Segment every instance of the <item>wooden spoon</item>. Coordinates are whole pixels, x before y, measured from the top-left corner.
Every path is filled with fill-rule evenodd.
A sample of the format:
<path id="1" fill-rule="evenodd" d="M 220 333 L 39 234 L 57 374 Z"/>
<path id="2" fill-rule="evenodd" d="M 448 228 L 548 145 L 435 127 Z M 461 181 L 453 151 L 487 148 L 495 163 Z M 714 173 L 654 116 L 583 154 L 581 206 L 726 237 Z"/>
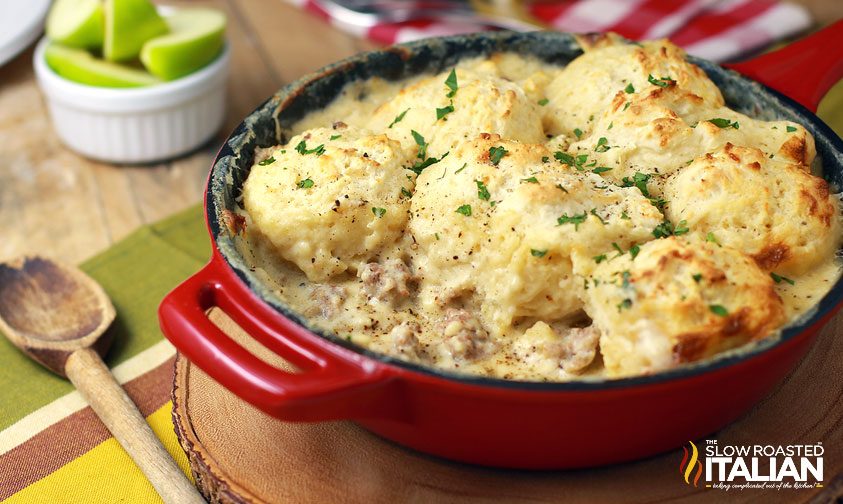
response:
<path id="1" fill-rule="evenodd" d="M 115 379 L 101 357 L 109 347 L 113 336 L 106 330 L 115 318 L 115 310 L 108 296 L 96 282 L 78 269 L 39 257 L 28 257 L 0 264 L 0 329 L 15 346 L 52 371 L 70 380 L 82 394 L 99 417 L 144 473 L 165 503 L 205 503 L 203 499 L 158 440 L 135 405 Z"/>

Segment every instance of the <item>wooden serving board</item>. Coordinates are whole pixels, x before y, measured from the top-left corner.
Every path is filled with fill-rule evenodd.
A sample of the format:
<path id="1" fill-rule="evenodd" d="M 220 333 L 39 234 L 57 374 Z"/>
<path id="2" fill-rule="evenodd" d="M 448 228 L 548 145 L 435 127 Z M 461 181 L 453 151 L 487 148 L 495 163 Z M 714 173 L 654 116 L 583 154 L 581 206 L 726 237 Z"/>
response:
<path id="1" fill-rule="evenodd" d="M 175 429 L 201 491 L 212 503 L 445 502 L 676 502 L 840 502 L 843 490 L 843 317 L 838 317 L 823 330 L 814 348 L 795 372 L 747 416 L 710 437 L 722 444 L 824 444 L 825 475 L 822 489 L 768 491 L 762 490 L 725 491 L 687 486 L 679 473 L 682 449 L 641 461 L 591 470 L 540 472 L 496 470 L 454 463 L 410 451 L 371 434 L 349 421 L 308 424 L 283 422 L 266 415 L 229 392 L 181 356 L 177 359 L 173 393 Z M 211 319 L 258 356 L 275 365 L 284 366 L 283 362 L 246 336 L 222 313 L 211 311 Z"/>

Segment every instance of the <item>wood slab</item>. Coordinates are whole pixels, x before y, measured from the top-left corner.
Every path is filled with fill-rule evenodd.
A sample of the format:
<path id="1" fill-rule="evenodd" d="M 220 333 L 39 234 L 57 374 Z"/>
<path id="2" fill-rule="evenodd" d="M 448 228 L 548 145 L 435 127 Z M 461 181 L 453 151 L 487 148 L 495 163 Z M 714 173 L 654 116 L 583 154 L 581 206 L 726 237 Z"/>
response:
<path id="1" fill-rule="evenodd" d="M 745 417 L 714 435 L 720 444 L 813 444 L 821 441 L 825 448 L 825 486 L 817 489 L 768 491 L 758 490 L 730 491 L 696 488 L 685 484 L 678 471 L 682 449 L 642 461 L 591 470 L 540 472 L 494 470 L 449 462 L 405 449 L 371 434 L 349 421 L 308 424 L 282 422 L 265 414 L 239 399 L 181 356 L 177 359 L 173 393 L 175 429 L 201 491 L 211 503 L 444 502 L 636 502 L 787 502 L 834 503 L 843 497 L 843 358 L 843 317 L 839 316 L 821 332 L 816 345 L 796 371 Z M 283 362 L 243 334 L 223 313 L 211 311 L 211 319 L 251 351 L 273 365 L 284 367 Z"/>

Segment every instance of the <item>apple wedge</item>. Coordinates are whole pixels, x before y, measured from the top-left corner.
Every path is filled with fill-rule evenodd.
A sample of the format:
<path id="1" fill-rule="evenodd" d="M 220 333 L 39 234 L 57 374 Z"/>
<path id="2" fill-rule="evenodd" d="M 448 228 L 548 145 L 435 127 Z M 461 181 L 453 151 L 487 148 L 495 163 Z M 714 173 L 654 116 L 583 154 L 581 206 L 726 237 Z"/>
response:
<path id="1" fill-rule="evenodd" d="M 105 0 L 104 9 L 105 31 L 103 53 L 106 59 L 112 61 L 126 61 L 136 58 L 139 54 L 144 43 L 150 39 L 168 33 L 169 29 L 167 24 L 157 11 L 154 5 L 148 0 Z"/>
<path id="2" fill-rule="evenodd" d="M 151 85 L 162 81 L 145 71 L 120 64 L 109 62 L 96 58 L 83 49 L 70 48 L 51 42 L 45 50 L 45 59 L 49 67 L 64 78 L 78 83 L 103 87 L 137 87 Z"/>
<path id="3" fill-rule="evenodd" d="M 101 0 L 57 0 L 51 8 L 46 21 L 46 33 L 49 38 L 66 46 L 86 49 L 99 50 L 103 47 L 104 33 L 104 22 L 103 5 Z"/>
<path id="4" fill-rule="evenodd" d="M 216 10 L 199 8 L 180 9 L 166 19 L 171 33 L 148 40 L 141 50 L 140 59 L 149 72 L 165 80 L 172 80 L 189 74 L 205 66 L 217 57 L 223 47 L 226 18 L 224 14 Z"/>

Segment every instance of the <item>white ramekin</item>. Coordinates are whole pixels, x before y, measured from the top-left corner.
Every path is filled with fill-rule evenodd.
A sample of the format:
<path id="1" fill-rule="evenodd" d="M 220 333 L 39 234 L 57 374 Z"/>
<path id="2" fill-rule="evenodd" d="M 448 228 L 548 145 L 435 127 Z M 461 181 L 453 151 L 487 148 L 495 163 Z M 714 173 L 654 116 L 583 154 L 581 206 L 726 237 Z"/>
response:
<path id="1" fill-rule="evenodd" d="M 146 87 L 132 88 L 107 88 L 84 85 L 70 81 L 56 74 L 46 63 L 44 52 L 48 42 L 45 37 L 38 44 L 33 58 L 37 80 L 46 100 L 56 133 L 67 146 L 87 157 L 113 163 L 147 163 L 167 159 L 189 152 L 211 138 L 221 127 L 225 112 L 225 88 L 230 57 L 228 43 L 217 59 L 197 72 L 173 81 Z"/>

